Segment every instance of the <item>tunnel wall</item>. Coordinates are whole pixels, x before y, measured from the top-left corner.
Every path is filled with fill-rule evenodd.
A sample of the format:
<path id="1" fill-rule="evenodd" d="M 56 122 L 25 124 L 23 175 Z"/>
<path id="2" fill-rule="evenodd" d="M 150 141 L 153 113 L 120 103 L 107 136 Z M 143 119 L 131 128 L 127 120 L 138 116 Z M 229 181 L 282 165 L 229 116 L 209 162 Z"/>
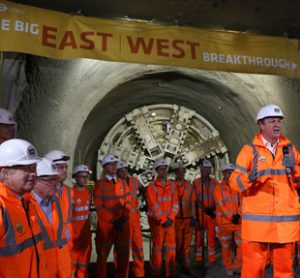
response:
<path id="1" fill-rule="evenodd" d="M 240 74 L 220 72 L 211 72 L 189 69 L 106 62 L 83 59 L 68 61 L 60 61 L 31 56 L 27 61 L 26 74 L 28 85 L 17 113 L 19 125 L 19 136 L 27 139 L 36 145 L 41 155 L 55 148 L 62 149 L 72 157 L 72 162 L 76 164 L 84 162 L 94 165 L 96 161 L 96 153 L 101 141 L 109 130 L 120 118 L 133 109 L 140 106 L 161 103 L 178 104 L 194 110 L 209 121 L 220 133 L 222 139 L 228 148 L 230 157 L 233 161 L 242 145 L 250 141 L 257 130 L 254 118 L 259 108 L 263 105 L 270 103 L 279 104 L 286 115 L 286 124 L 283 132 L 299 147 L 300 131 L 298 127 L 300 119 L 298 115 L 298 109 L 300 102 L 300 81 L 276 76 Z"/>

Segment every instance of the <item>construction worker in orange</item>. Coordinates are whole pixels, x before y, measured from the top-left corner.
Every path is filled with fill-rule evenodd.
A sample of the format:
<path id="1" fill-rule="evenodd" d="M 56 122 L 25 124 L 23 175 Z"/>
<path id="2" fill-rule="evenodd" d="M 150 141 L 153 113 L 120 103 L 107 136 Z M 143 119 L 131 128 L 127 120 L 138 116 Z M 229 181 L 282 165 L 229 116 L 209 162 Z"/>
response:
<path id="1" fill-rule="evenodd" d="M 13 138 L 14 136 L 16 124 L 13 114 L 9 111 L 3 108 L 0 108 L 0 144 L 1 144 L 5 141 Z"/>
<path id="2" fill-rule="evenodd" d="M 223 178 L 220 184 L 215 187 L 214 196 L 215 201 L 216 205 L 216 222 L 219 229 L 218 233 L 218 237 L 222 246 L 222 257 L 223 263 L 226 269 L 227 276 L 234 276 L 235 271 L 238 275 L 241 271 L 242 264 L 241 241 L 241 194 L 235 191 L 233 191 L 229 185 L 229 178 L 234 169 L 234 164 L 228 163 L 222 166 L 222 170 Z"/>
<path id="3" fill-rule="evenodd" d="M 148 205 L 148 219 L 151 231 L 152 249 L 152 256 L 150 264 L 153 275 L 156 277 L 161 275 L 163 263 L 163 251 L 165 251 L 165 276 L 168 277 L 175 275 L 176 271 L 176 248 L 175 225 L 175 219 L 179 209 L 177 190 L 174 181 L 167 179 L 168 171 L 168 163 L 162 159 L 156 161 L 154 167 L 157 173 L 157 177 L 153 182 L 149 184 L 146 190 L 146 197 Z"/>
<path id="4" fill-rule="evenodd" d="M 57 196 L 60 202 L 63 212 L 64 223 L 67 228 L 67 234 L 68 242 L 70 250 L 72 249 L 72 233 L 71 216 L 72 212 L 71 193 L 71 187 L 67 186 L 64 182 L 67 178 L 68 168 L 68 160 L 70 160 L 70 157 L 66 155 L 63 151 L 59 150 L 52 150 L 45 155 L 45 158 L 52 160 L 59 174 L 58 175 L 57 192 Z"/>
<path id="5" fill-rule="evenodd" d="M 35 205 L 38 216 L 38 222 L 41 227 L 46 263 L 49 274 L 48 278 L 52 277 L 67 278 L 71 277 L 71 261 L 68 244 L 66 236 L 66 229 L 64 225 L 62 210 L 59 200 L 55 197 L 58 174 L 52 161 L 44 158 L 37 163 L 37 179 L 32 192 L 31 193 L 31 198 Z"/>
<path id="6" fill-rule="evenodd" d="M 41 230 L 38 224 L 38 219 L 34 205 L 29 198 L 25 200 L 24 195 L 32 190 L 36 179 L 36 164 L 39 160 L 36 150 L 29 142 L 19 139 L 10 139 L 0 145 L 0 267 L 0 277 L 18 277 L 22 278 L 33 277 L 48 277 L 47 271 L 45 272 L 43 244 L 41 236 Z"/>
<path id="7" fill-rule="evenodd" d="M 109 154 L 104 157 L 102 161 L 102 165 L 104 172 L 104 176 L 99 179 L 95 184 L 94 193 L 94 203 L 97 213 L 98 220 L 97 224 L 96 243 L 97 257 L 96 277 L 107 278 L 107 270 L 106 261 L 113 245 L 116 253 L 116 263 L 117 267 L 116 272 L 116 277 L 124 278 L 128 277 L 129 268 L 130 246 L 130 240 L 131 236 L 130 231 L 130 216 L 131 202 L 129 186 L 116 176 L 118 160 L 114 156 Z"/>
<path id="8" fill-rule="evenodd" d="M 72 240 L 73 242 L 71 252 L 73 268 L 72 274 L 73 272 L 74 277 L 83 278 L 88 278 L 88 269 L 90 261 L 92 245 L 91 247 L 91 226 L 89 218 L 89 213 L 91 205 L 91 195 L 88 188 L 88 183 L 90 179 L 90 171 L 87 165 L 81 164 L 73 168 L 73 173 L 72 173 L 75 184 L 71 191 L 72 199 L 72 217 L 71 221 L 72 225 Z"/>
<path id="9" fill-rule="evenodd" d="M 175 173 L 176 177 L 175 181 L 175 185 L 177 189 L 178 196 L 179 210 L 175 220 L 176 240 L 176 254 L 177 260 L 181 267 L 181 271 L 186 274 L 190 273 L 190 250 L 193 232 L 196 225 L 197 220 L 196 215 L 195 200 L 195 196 L 194 192 L 193 185 L 185 179 L 185 175 L 186 171 L 184 164 L 177 162 L 174 166 Z"/>
<path id="10" fill-rule="evenodd" d="M 128 174 L 128 166 L 124 162 L 120 161 L 117 164 L 117 176 L 124 182 L 129 186 L 131 197 L 131 213 L 130 217 L 131 233 L 131 246 L 133 262 L 133 272 L 135 277 L 144 277 L 144 262 L 143 243 L 141 227 L 140 220 L 140 214 L 138 198 L 138 193 L 141 186 L 137 178 L 135 177 L 130 177 Z"/>
<path id="11" fill-rule="evenodd" d="M 203 230 L 207 232 L 208 256 L 208 262 L 216 262 L 216 238 L 215 230 L 216 224 L 215 217 L 216 219 L 215 212 L 216 208 L 214 198 L 214 191 L 215 187 L 218 183 L 214 178 L 210 177 L 212 166 L 211 162 L 208 160 L 203 160 L 200 166 L 201 177 L 194 180 L 193 184 L 196 198 L 197 214 L 198 221 L 196 231 L 196 250 L 195 259 L 197 263 L 202 262 L 204 253 L 203 243 L 204 235 L 202 235 Z"/>
<path id="12" fill-rule="evenodd" d="M 280 108 L 276 105 L 271 104 L 261 108 L 257 114 L 256 121 L 260 129 L 259 133 L 255 135 L 252 143 L 244 146 L 237 157 L 235 169 L 230 178 L 230 186 L 235 190 L 243 193 L 242 212 L 242 248 L 243 256 L 242 277 L 264 277 L 264 271 L 269 252 L 271 252 L 273 261 L 274 277 L 294 277 L 292 267 L 293 263 L 294 243 L 299 240 L 299 203 L 296 188 L 297 184 L 294 178 L 299 178 L 299 170 L 300 156 L 294 145 L 285 137 L 281 134 L 282 130 L 284 114 Z"/>

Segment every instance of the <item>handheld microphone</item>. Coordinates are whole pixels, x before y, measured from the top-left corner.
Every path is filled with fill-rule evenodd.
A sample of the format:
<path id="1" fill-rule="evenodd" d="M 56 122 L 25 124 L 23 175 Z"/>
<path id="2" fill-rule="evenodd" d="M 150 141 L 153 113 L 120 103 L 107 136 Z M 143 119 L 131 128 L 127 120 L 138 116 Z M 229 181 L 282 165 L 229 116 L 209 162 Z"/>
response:
<path id="1" fill-rule="evenodd" d="M 289 148 L 286 146 L 284 146 L 282 150 L 283 154 L 285 158 L 289 157 Z M 289 177 L 291 173 L 291 167 L 287 167 L 286 165 L 286 171 L 288 175 Z"/>

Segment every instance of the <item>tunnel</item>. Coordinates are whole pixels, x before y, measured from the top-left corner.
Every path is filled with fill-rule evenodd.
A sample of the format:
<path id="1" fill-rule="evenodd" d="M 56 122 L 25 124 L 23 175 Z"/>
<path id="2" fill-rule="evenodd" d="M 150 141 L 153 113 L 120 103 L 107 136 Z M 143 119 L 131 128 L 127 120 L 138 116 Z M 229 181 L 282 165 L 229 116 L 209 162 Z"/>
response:
<path id="1" fill-rule="evenodd" d="M 159 110 L 164 109 L 168 116 L 158 129 L 162 129 L 164 124 L 169 122 L 180 109 L 192 115 L 189 120 L 193 121 L 198 117 L 198 123 L 194 125 L 194 133 L 198 130 L 199 135 L 196 139 L 197 150 L 193 155 L 198 157 L 184 162 L 191 169 L 193 177 L 201 159 L 208 158 L 214 162 L 217 178 L 221 164 L 230 161 L 234 162 L 237 154 L 241 147 L 250 141 L 258 130 L 255 120 L 256 114 L 261 106 L 271 103 L 279 105 L 285 113 L 284 133 L 297 145 L 300 137 L 298 109 L 300 102 L 299 95 L 300 91 L 299 80 L 279 76 L 205 71 L 193 69 L 99 61 L 86 59 L 80 59 L 63 61 L 27 55 L 24 64 L 25 85 L 23 92 L 19 92 L 19 103 L 16 109 L 18 121 L 18 137 L 25 138 L 36 145 L 41 156 L 52 149 L 62 149 L 71 156 L 71 164 L 88 163 L 99 177 L 101 168 L 97 162 L 107 152 L 117 151 L 118 146 L 112 141 L 122 135 L 111 135 L 124 123 L 133 128 L 136 119 L 129 119 L 139 111 L 150 111 L 155 107 Z M 145 143 L 140 158 L 150 157 L 152 163 L 156 158 L 167 157 L 171 163 L 190 150 L 178 150 L 170 156 L 164 149 L 156 156 L 145 152 Z M 123 151 L 118 150 L 118 158 L 128 161 L 130 152 L 123 147 Z M 144 138 L 140 134 L 140 138 L 135 138 L 138 146 Z M 143 119 L 149 120 L 149 114 L 143 112 Z M 132 170 L 139 168 L 131 161 Z M 205 128 L 200 129 L 206 125 L 209 134 L 205 134 Z M 161 140 L 167 142 L 166 133 Z M 183 127 L 187 132 L 186 123 L 182 122 Z M 189 145 L 187 141 L 179 144 Z M 166 112 L 170 108 L 172 113 Z M 131 130 L 138 131 L 136 127 Z"/>

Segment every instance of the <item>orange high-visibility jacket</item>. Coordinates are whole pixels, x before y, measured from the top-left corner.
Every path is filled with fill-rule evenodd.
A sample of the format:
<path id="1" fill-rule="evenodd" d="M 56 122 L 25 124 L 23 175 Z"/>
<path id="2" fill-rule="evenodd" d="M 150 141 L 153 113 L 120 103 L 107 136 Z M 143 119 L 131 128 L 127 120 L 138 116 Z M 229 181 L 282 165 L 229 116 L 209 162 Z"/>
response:
<path id="1" fill-rule="evenodd" d="M 205 208 L 208 207 L 215 207 L 214 195 L 214 191 L 215 187 L 218 183 L 214 178 L 210 178 L 209 180 L 208 187 L 205 182 L 203 182 L 203 186 L 204 190 L 203 195 L 204 197 L 203 204 Z M 202 199 L 202 179 L 200 178 L 196 179 L 195 179 L 193 183 L 194 187 L 195 194 L 198 211 L 198 215 L 201 215 Z"/>
<path id="2" fill-rule="evenodd" d="M 41 229 L 38 224 L 38 217 L 34 205 L 30 200 L 26 200 L 26 212 L 19 197 L 2 183 L 0 183 L 0 277 L 18 277 L 22 278 L 29 277 L 33 278 L 40 277 L 48 277 L 48 274 L 46 270 Z M 37 258 L 37 257 L 39 257 L 39 264 Z"/>
<path id="3" fill-rule="evenodd" d="M 46 263 L 47 268 L 49 273 L 49 277 L 54 277 L 67 278 L 71 277 L 71 263 L 70 252 L 69 248 L 67 244 L 68 242 L 66 236 L 66 228 L 63 221 L 63 215 L 59 200 L 55 196 L 52 204 L 52 223 L 50 223 L 42 209 L 33 195 L 32 194 L 31 199 L 34 204 L 37 211 L 39 225 L 42 231 L 43 245 Z"/>
<path id="4" fill-rule="evenodd" d="M 137 178 L 135 177 L 129 177 L 128 179 L 128 183 L 131 195 L 131 220 L 133 221 L 140 220 L 140 212 L 139 207 L 138 196 L 139 182 Z"/>
<path id="5" fill-rule="evenodd" d="M 176 187 L 174 181 L 167 180 L 164 187 L 159 179 L 155 179 L 154 182 L 149 184 L 146 191 L 146 195 L 148 206 L 148 216 L 151 218 L 156 219 L 158 223 L 163 224 L 167 221 L 168 218 L 173 221 L 174 221 L 179 209 L 178 200 L 178 196 Z"/>
<path id="6" fill-rule="evenodd" d="M 299 153 L 293 145 L 290 145 L 290 141 L 281 135 L 275 157 L 272 154 L 265 146 L 259 133 L 254 138 L 252 144 L 244 146 L 237 157 L 236 168 L 230 178 L 230 185 L 235 191 L 243 192 L 242 215 L 242 239 L 252 241 L 285 243 L 297 241 L 299 238 L 299 205 L 298 198 L 293 179 L 294 174 L 289 178 L 285 167 L 282 162 L 283 156 L 283 146 L 289 146 L 289 155 L 294 157 L 296 164 L 299 165 L 300 161 Z M 249 173 L 253 167 L 257 167 L 259 175 L 257 180 L 253 182 L 249 180 Z"/>
<path id="7" fill-rule="evenodd" d="M 109 181 L 103 177 L 96 182 L 94 190 L 94 204 L 97 212 L 98 220 L 98 224 L 102 222 L 102 221 L 112 223 L 116 220 L 123 216 L 127 217 L 129 221 L 131 205 L 131 201 L 129 188 L 125 183 L 118 179 L 115 184 L 111 181 Z"/>
<path id="8" fill-rule="evenodd" d="M 235 214 L 239 214 L 241 217 L 241 205 L 242 203 L 241 194 L 231 189 L 230 185 L 223 179 L 222 179 L 221 183 L 216 186 L 214 192 L 214 196 L 216 207 L 216 221 L 218 225 L 223 225 L 232 224 L 231 219 L 232 221 L 232 216 Z"/>
<path id="9" fill-rule="evenodd" d="M 181 219 L 187 218 L 191 218 L 195 216 L 196 215 L 192 215 L 192 205 L 195 204 L 196 199 L 195 198 L 194 189 L 192 184 L 185 180 L 184 179 L 183 184 L 179 184 L 179 183 L 176 179 L 175 181 L 175 185 L 177 189 L 178 197 L 179 210 L 177 215 L 176 218 L 183 218 Z"/>
<path id="10" fill-rule="evenodd" d="M 60 202 L 60 203 L 63 213 L 64 222 L 67 227 L 68 231 L 70 235 L 68 236 L 72 237 L 72 226 L 71 224 L 72 208 L 71 189 L 72 188 L 67 185 L 63 184 L 61 188 L 61 197 L 59 193 L 56 194 L 56 196 Z"/>
<path id="11" fill-rule="evenodd" d="M 72 230 L 73 244 L 75 249 L 81 249 L 79 248 L 75 248 L 75 244 L 79 246 L 83 244 L 88 244 L 91 235 L 90 230 L 89 212 L 91 204 L 91 195 L 87 187 L 75 187 L 71 189 L 72 201 Z"/>

